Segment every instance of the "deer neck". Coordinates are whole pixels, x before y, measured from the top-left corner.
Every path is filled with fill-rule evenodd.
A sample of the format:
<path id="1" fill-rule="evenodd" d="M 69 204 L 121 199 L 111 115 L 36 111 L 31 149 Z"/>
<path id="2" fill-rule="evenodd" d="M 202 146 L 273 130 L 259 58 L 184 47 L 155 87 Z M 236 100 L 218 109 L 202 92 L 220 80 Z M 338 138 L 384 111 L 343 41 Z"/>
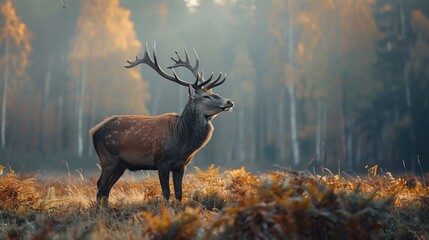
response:
<path id="1" fill-rule="evenodd" d="M 183 146 L 182 151 L 186 154 L 191 154 L 195 152 L 205 145 L 210 139 L 213 131 L 213 127 L 210 121 L 211 119 L 204 116 L 199 110 L 192 102 L 188 102 L 185 107 L 178 121 L 177 130 L 178 136 L 177 134 L 179 145 Z"/>

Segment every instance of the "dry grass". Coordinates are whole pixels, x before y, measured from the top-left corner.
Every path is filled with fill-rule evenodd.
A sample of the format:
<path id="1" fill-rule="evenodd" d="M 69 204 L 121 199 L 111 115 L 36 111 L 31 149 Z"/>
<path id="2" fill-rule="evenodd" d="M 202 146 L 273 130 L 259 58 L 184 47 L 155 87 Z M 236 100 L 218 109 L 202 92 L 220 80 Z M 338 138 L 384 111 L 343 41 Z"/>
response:
<path id="1" fill-rule="evenodd" d="M 98 208 L 95 203 L 96 179 L 88 179 L 81 176 L 70 176 L 48 180 L 43 180 L 32 177 L 20 176 L 12 171 L 0 174 L 0 239 L 260 239 L 429 239 L 429 188 L 417 178 L 406 179 L 395 178 L 389 173 L 381 175 L 370 173 L 363 178 L 357 177 L 342 178 L 335 175 L 319 176 L 288 171 L 267 172 L 260 175 L 253 175 L 243 168 L 223 172 L 212 166 L 206 170 L 195 168 L 195 174 L 186 174 L 184 182 L 184 198 L 181 204 L 173 200 L 170 209 L 163 207 L 160 187 L 156 176 L 141 180 L 121 180 L 113 187 L 110 200 L 111 208 Z"/>

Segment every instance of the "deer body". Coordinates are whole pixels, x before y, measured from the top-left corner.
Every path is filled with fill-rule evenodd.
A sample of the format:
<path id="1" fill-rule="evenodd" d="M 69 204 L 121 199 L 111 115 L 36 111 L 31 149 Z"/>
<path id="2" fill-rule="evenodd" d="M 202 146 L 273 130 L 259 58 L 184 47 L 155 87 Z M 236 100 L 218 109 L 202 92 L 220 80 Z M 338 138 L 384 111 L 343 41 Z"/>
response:
<path id="1" fill-rule="evenodd" d="M 214 128 L 208 119 L 198 119 L 193 116 L 178 116 L 175 112 L 158 116 L 130 115 L 121 115 L 113 116 L 103 121 L 101 126 L 97 126 L 91 130 L 94 146 L 97 150 L 104 148 L 105 152 L 111 155 L 117 156 L 130 170 L 156 170 L 159 163 L 171 160 L 168 164 L 174 169 L 187 164 L 198 150 L 205 146 L 210 139 Z"/>
<path id="2" fill-rule="evenodd" d="M 163 195 L 167 203 L 170 196 L 169 181 L 169 173 L 173 172 L 173 184 L 176 198 L 180 201 L 182 197 L 182 181 L 186 165 L 190 162 L 196 153 L 207 144 L 211 137 L 214 129 L 210 121 L 221 112 L 231 110 L 234 105 L 232 101 L 213 93 L 210 88 L 220 85 L 225 79 L 219 82 L 220 77 L 212 83 L 210 77 L 207 81 L 197 74 L 197 81 L 193 85 L 183 82 L 174 73 L 174 78 L 161 72 L 168 79 L 189 87 L 189 99 L 181 115 L 174 113 L 169 113 L 157 116 L 131 115 L 117 115 L 106 119 L 90 130 L 90 136 L 93 141 L 94 147 L 100 159 L 101 175 L 97 183 L 97 203 L 103 199 L 107 203 L 111 188 L 127 169 L 134 171 L 139 170 L 158 170 Z M 156 56 L 154 51 L 154 62 L 147 54 L 147 48 L 144 59 L 135 59 L 149 65 L 157 71 L 161 71 L 156 61 Z M 186 53 L 186 63 L 180 59 L 175 61 L 178 66 L 191 67 Z M 131 67 L 138 64 L 129 61 Z M 195 88 L 192 94 L 190 87 Z M 195 68 L 199 65 L 197 60 Z"/>

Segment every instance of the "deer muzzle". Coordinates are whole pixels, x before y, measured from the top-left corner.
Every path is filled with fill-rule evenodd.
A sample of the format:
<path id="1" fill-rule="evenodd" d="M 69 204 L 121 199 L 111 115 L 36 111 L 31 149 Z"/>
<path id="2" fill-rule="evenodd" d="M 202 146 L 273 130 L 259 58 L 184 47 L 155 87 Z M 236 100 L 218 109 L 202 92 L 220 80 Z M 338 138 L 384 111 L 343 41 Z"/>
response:
<path id="1" fill-rule="evenodd" d="M 227 100 L 226 103 L 226 105 L 220 108 L 224 111 L 232 111 L 232 109 L 234 106 L 234 102 L 230 101 L 232 100 Z"/>

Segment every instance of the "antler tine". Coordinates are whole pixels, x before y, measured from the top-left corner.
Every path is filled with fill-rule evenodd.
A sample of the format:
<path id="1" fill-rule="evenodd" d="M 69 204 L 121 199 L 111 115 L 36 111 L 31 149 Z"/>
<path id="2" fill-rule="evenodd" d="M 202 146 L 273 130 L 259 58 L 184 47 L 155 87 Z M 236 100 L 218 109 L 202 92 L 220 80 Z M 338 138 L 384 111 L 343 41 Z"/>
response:
<path id="1" fill-rule="evenodd" d="M 220 72 L 217 78 L 217 79 L 212 82 L 210 82 L 210 84 L 205 88 L 209 89 L 211 85 L 212 87 L 214 85 L 221 79 L 222 73 L 223 72 Z"/>
<path id="2" fill-rule="evenodd" d="M 201 78 L 199 74 L 197 78 L 196 76 L 196 79 L 194 83 L 193 82 L 193 86 L 197 87 L 198 89 L 198 82 L 201 81 Z"/>
<path id="3" fill-rule="evenodd" d="M 125 68 L 130 68 L 134 67 L 139 64 L 141 63 L 145 63 L 145 59 L 149 58 L 149 60 L 152 60 L 148 54 L 148 52 L 147 41 L 145 45 L 145 50 L 144 57 L 142 58 L 140 58 L 138 54 L 135 56 L 135 60 L 134 61 L 128 60 L 125 61 L 130 65 L 124 65 Z"/>
<path id="4" fill-rule="evenodd" d="M 131 68 L 139 64 L 140 63 L 139 61 L 141 60 L 138 55 L 136 55 L 135 59 L 136 57 L 135 61 L 126 60 L 129 65 L 124 65 L 125 68 Z"/>
<path id="5" fill-rule="evenodd" d="M 185 56 L 185 60 L 186 62 L 190 62 L 189 59 L 188 55 L 187 50 L 188 49 L 184 48 Z M 176 51 L 177 56 L 178 54 L 178 52 Z M 179 58 L 180 60 L 180 57 Z"/>
<path id="6" fill-rule="evenodd" d="M 203 87 L 206 84 L 211 81 L 211 78 L 210 78 L 207 80 L 204 79 L 204 71 L 202 70 L 201 69 L 200 74 L 198 74 L 195 81 L 192 85 L 194 88 L 194 89 L 198 89 Z M 200 84 L 198 83 L 201 82 Z"/>
<path id="7" fill-rule="evenodd" d="M 195 68 L 198 69 L 199 67 L 199 58 L 197 53 L 194 47 L 193 48 L 194 55 L 196 59 Z M 198 74 L 198 71 L 197 72 Z"/>
<path id="8" fill-rule="evenodd" d="M 193 67 L 191 63 L 190 62 L 189 58 L 186 47 L 184 50 L 185 54 L 185 60 L 182 59 L 176 49 L 175 54 L 176 54 L 178 59 L 177 60 L 172 57 L 171 58 L 175 63 L 176 64 L 166 67 L 170 69 L 181 67 L 184 67 L 191 71 L 196 78 L 198 76 L 199 60 L 198 56 L 194 48 L 194 53 L 196 58 L 196 62 L 194 66 Z"/>
<path id="9" fill-rule="evenodd" d="M 149 62 L 153 62 L 153 61 L 150 55 L 149 56 L 149 52 L 147 42 L 145 42 L 145 46 L 144 59 L 147 59 L 151 61 Z M 156 42 L 154 42 L 154 50 L 156 47 Z"/>
<path id="10" fill-rule="evenodd" d="M 203 88 L 204 86 L 205 85 L 211 81 L 213 77 L 213 72 L 210 77 L 206 80 L 204 78 L 198 79 L 196 79 L 201 81 L 201 83 L 199 84 L 198 85 L 199 88 Z"/>
<path id="11" fill-rule="evenodd" d="M 218 79 L 217 79 L 213 82 L 208 85 L 206 89 L 211 89 L 218 86 L 222 84 L 226 81 L 227 75 L 225 72 L 224 77 L 223 79 L 219 81 L 220 77 L 221 77 L 222 73 L 220 73 Z"/>
<path id="12" fill-rule="evenodd" d="M 178 75 L 177 74 L 173 68 L 173 75 L 175 79 L 179 79 Z M 189 82 L 187 86 L 189 86 L 190 83 Z"/>

